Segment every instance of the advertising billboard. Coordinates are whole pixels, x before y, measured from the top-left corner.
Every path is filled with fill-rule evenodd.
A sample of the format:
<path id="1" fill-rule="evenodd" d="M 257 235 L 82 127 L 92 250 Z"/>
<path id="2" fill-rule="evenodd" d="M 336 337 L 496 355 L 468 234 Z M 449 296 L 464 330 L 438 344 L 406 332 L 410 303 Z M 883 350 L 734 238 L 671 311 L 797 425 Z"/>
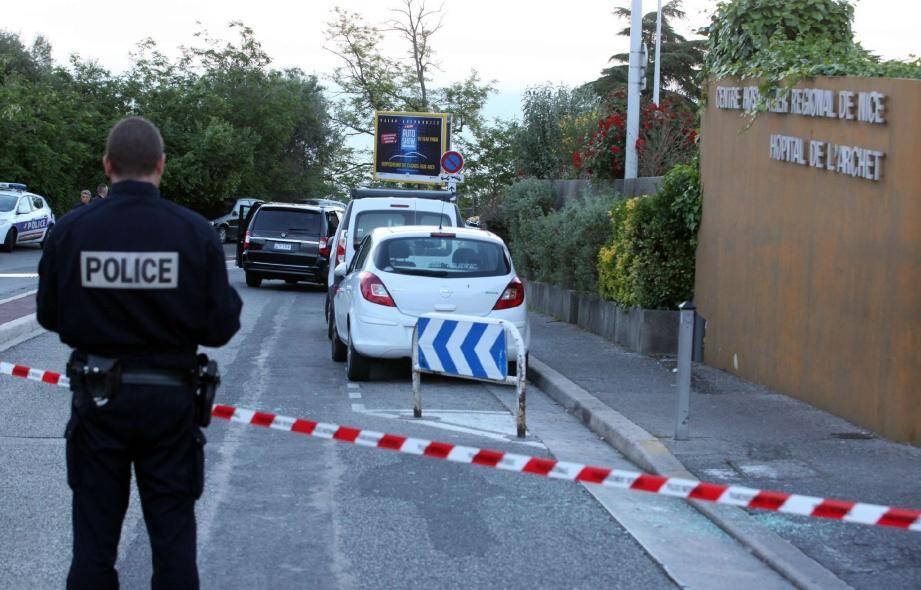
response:
<path id="1" fill-rule="evenodd" d="M 378 180 L 400 182 L 434 184 L 440 184 L 440 161 L 443 153 L 450 149 L 449 140 L 450 115 L 443 113 L 389 112 L 375 112 L 374 179 Z"/>

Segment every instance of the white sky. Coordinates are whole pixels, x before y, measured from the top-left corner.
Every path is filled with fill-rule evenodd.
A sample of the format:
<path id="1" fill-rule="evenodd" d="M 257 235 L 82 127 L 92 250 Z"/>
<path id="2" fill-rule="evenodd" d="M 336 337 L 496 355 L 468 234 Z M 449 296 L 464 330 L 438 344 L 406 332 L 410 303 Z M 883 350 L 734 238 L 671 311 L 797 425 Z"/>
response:
<path id="1" fill-rule="evenodd" d="M 388 6 L 396 6 L 399 0 L 319 0 L 294 3 L 277 0 L 158 0 L 141 4 L 111 0 L 10 0 L 3 6 L 0 27 L 20 33 L 28 44 L 38 32 L 49 38 L 59 62 L 74 51 L 118 73 L 129 65 L 128 54 L 138 40 L 150 36 L 168 53 L 181 44 L 192 44 L 198 21 L 215 36 L 224 35 L 226 22 L 239 19 L 251 26 L 278 67 L 296 66 L 322 76 L 335 68 L 336 58 L 323 49 L 325 25 L 335 5 L 365 14 L 373 23 L 389 19 Z M 495 80 L 498 92 L 489 103 L 486 115 L 508 117 L 518 115 L 520 94 L 525 87 L 546 81 L 577 85 L 596 78 L 611 54 L 626 51 L 628 39 L 615 35 L 625 24 L 610 13 L 615 5 L 629 5 L 629 0 L 572 0 L 564 2 L 541 0 L 445 0 L 446 23 L 433 42 L 443 71 L 436 74 L 436 81 L 462 78 L 474 67 L 484 79 Z M 889 59 L 921 54 L 921 0 L 861 0 L 857 5 L 855 26 L 858 40 L 867 48 Z M 684 33 L 705 24 L 716 2 L 712 0 L 684 0 L 688 18 L 678 26 Z M 644 12 L 655 10 L 656 0 L 643 0 Z M 428 0 L 435 7 L 439 0 Z"/>

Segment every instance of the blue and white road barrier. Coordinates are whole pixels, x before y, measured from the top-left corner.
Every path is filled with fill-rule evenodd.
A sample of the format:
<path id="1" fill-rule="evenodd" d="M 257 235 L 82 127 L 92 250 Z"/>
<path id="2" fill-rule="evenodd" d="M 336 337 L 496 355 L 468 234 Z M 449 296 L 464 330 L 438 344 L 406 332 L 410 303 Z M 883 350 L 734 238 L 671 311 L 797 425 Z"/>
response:
<path id="1" fill-rule="evenodd" d="M 432 313 L 419 317 L 414 331 L 412 364 L 413 375 L 414 417 L 421 417 L 421 373 L 437 374 L 516 386 L 518 394 L 517 434 L 524 438 L 526 430 L 525 420 L 526 354 L 523 338 L 517 328 L 510 322 L 498 319 L 469 316 Z M 513 378 L 509 376 L 508 342 L 510 338 L 515 342 L 517 354 L 516 374 Z"/>

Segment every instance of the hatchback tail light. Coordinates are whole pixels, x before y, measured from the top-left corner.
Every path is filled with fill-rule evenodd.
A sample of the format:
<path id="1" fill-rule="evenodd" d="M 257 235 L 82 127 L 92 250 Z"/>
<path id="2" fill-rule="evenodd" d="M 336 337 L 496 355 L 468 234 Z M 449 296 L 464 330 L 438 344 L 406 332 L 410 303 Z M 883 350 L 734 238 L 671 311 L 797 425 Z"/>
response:
<path id="1" fill-rule="evenodd" d="M 324 257 L 328 257 L 330 253 L 331 248 L 330 247 L 331 238 L 324 237 L 320 237 L 318 245 L 319 249 L 319 254 Z"/>
<path id="2" fill-rule="evenodd" d="M 524 288 L 522 283 L 516 276 L 508 285 L 496 303 L 493 309 L 496 310 L 509 309 L 519 306 L 524 302 L 525 296 Z"/>
<path id="3" fill-rule="evenodd" d="M 363 272 L 360 276 L 360 289 L 362 296 L 368 301 L 380 305 L 390 307 L 395 307 L 395 303 L 382 281 L 375 275 L 369 272 Z"/>
<path id="4" fill-rule="evenodd" d="M 245 235 L 243 243 L 243 250 L 246 250 L 250 248 L 251 235 L 250 231 L 246 230 Z"/>
<path id="5" fill-rule="evenodd" d="M 345 261 L 346 251 L 346 237 L 344 231 L 340 236 L 339 241 L 337 245 L 336 258 L 336 265 L 341 264 Z"/>

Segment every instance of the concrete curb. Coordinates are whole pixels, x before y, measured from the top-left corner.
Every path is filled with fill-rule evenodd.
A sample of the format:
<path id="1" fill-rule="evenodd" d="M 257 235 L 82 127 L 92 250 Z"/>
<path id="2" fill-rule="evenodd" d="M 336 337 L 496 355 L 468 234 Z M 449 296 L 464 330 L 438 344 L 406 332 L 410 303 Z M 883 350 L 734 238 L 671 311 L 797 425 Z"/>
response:
<path id="1" fill-rule="evenodd" d="M 0 353 L 25 341 L 40 335 L 46 331 L 38 323 L 35 313 L 10 321 L 0 325 Z"/>
<path id="2" fill-rule="evenodd" d="M 627 418 L 557 371 L 537 359 L 531 354 L 529 359 L 527 377 L 538 387 L 576 416 L 594 432 L 602 437 L 610 445 L 643 470 L 655 474 L 696 479 L 660 440 Z M 694 501 L 688 502 L 731 537 L 801 590 L 850 589 L 849 585 L 780 536 L 755 522 L 747 513 L 738 508 Z"/>

